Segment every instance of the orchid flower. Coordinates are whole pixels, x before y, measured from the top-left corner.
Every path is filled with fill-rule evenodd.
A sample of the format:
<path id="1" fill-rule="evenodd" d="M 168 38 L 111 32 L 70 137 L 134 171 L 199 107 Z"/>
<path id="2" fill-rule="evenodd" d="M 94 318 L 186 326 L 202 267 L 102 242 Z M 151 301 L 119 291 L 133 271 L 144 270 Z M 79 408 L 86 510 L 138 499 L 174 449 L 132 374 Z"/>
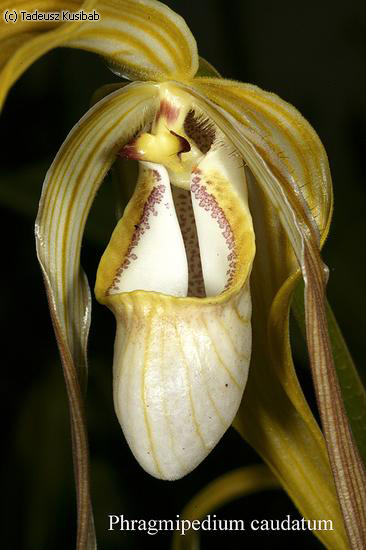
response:
<path id="1" fill-rule="evenodd" d="M 97 300 L 111 309 L 117 321 L 114 360 L 114 405 L 125 436 L 140 465 L 155 477 L 173 480 L 185 475 L 201 463 L 231 424 L 262 456 L 305 518 L 332 519 L 335 530 L 315 533 L 329 549 L 362 548 L 365 543 L 365 474 L 348 424 L 333 363 L 325 312 L 325 289 L 328 273 L 319 252 L 329 230 L 332 208 L 332 184 L 326 154 L 317 134 L 296 109 L 280 98 L 253 85 L 222 79 L 208 63 L 198 57 L 196 42 L 182 18 L 155 0 L 51 1 L 42 2 L 42 11 L 98 10 L 99 21 L 56 23 L 21 21 L 14 25 L 1 22 L 0 93 L 2 103 L 10 86 L 32 62 L 55 46 L 81 48 L 102 55 L 115 73 L 132 82 L 105 88 L 101 97 L 70 132 L 48 172 L 44 183 L 36 225 L 36 244 L 65 375 L 70 406 L 78 503 L 78 548 L 95 548 L 88 476 L 88 450 L 83 396 L 87 377 L 86 347 L 91 317 L 91 298 L 87 280 L 80 266 L 80 249 L 88 212 L 103 178 L 120 157 L 139 164 L 137 184 L 99 264 L 95 290 Z M 319 428 L 304 397 L 292 363 L 288 323 L 292 294 L 301 275 L 304 281 L 305 313 L 308 349 L 323 431 Z M 39 0 L 29 1 L 28 12 L 41 7 Z"/>

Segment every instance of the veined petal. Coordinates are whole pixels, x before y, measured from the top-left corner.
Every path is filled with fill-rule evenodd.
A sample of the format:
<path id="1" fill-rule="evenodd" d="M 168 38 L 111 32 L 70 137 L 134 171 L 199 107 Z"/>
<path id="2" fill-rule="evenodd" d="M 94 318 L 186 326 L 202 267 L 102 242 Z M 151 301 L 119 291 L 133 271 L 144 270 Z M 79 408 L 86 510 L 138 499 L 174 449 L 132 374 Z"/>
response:
<path id="1" fill-rule="evenodd" d="M 241 400 L 247 377 L 250 358 L 251 340 L 251 305 L 248 274 L 243 288 L 212 298 L 184 298 L 140 290 L 131 293 L 107 294 L 99 285 L 104 276 L 103 270 L 108 269 L 108 248 L 98 272 L 96 291 L 97 298 L 111 308 L 116 317 L 117 327 L 114 355 L 114 400 L 116 413 L 132 451 L 143 468 L 154 476 L 163 479 L 178 479 L 193 470 L 209 453 L 230 425 Z"/>
<path id="2" fill-rule="evenodd" d="M 137 291 L 103 298 L 116 315 L 117 329 L 114 356 L 114 400 L 116 413 L 130 447 L 136 458 L 145 470 L 155 477 L 172 480 L 180 478 L 195 468 L 209 453 L 231 424 L 241 400 L 247 377 L 250 357 L 251 339 L 251 327 L 250 322 L 251 306 L 248 282 L 239 292 L 218 300 L 211 299 L 179 298 L 153 292 Z"/>
<path id="3" fill-rule="evenodd" d="M 240 151 L 267 199 L 275 209 L 300 265 L 305 283 L 305 306 L 308 346 L 316 394 L 332 469 L 349 537 L 355 547 L 362 545 L 365 529 L 365 500 L 361 489 L 366 483 L 365 471 L 354 443 L 340 394 L 339 384 L 335 373 L 325 314 L 325 289 L 327 270 L 320 257 L 320 231 L 325 236 L 329 225 L 331 206 L 330 177 L 325 153 L 316 134 L 296 110 L 275 96 L 262 91 L 255 87 L 211 79 L 197 79 L 197 88 L 209 98 L 207 112 Z M 298 401 L 304 414 L 304 402 L 298 388 L 294 384 L 289 392 L 294 402 Z M 314 198 L 318 199 L 319 209 L 313 214 L 311 210 L 316 204 Z M 248 123 L 248 115 L 258 122 L 257 126 Z"/>
<path id="4" fill-rule="evenodd" d="M 71 36 L 76 33 L 83 22 L 77 21 L 68 22 L 26 21 L 21 21 L 19 9 L 18 20 L 15 24 L 6 22 L 3 16 L 0 22 L 0 109 L 3 104 L 9 90 L 14 83 L 33 62 L 52 49 L 61 45 L 66 45 Z M 18 8 L 31 12 L 37 9 L 46 12 L 60 12 L 64 9 L 72 11 L 84 10 L 89 12 L 94 6 L 97 0 L 87 0 L 83 2 L 70 0 L 46 0 L 42 2 L 38 0 L 32 0 L 28 2 L 19 4 L 5 0 L 1 2 L 0 7 L 3 14 L 8 10 L 12 11 Z"/>
<path id="5" fill-rule="evenodd" d="M 65 22 L 25 21 L 18 20 L 16 24 L 7 23 L 2 19 L 0 23 L 1 40 L 0 67 L 0 105 L 2 105 L 10 87 L 29 66 L 45 53 L 58 46 L 74 47 L 94 52 L 106 58 L 117 73 L 131 80 L 162 80 L 170 78 L 185 79 L 193 77 L 198 68 L 198 59 L 196 42 L 183 19 L 163 4 L 154 0 L 87 0 L 83 3 L 76 0 L 33 0 L 19 4 L 10 3 L 6 0 L 1 2 L 1 11 L 18 9 L 20 19 L 20 10 L 49 12 L 78 11 L 90 12 L 94 9 L 100 15 L 99 20 Z"/>
<path id="6" fill-rule="evenodd" d="M 309 125 L 294 108 L 273 94 L 265 92 L 254 86 L 217 79 L 196 78 L 194 83 L 202 98 L 207 97 L 213 103 L 206 106 L 209 114 L 239 150 L 254 175 L 273 205 L 277 208 L 279 217 L 290 240 L 300 265 L 304 265 L 304 238 L 318 245 L 321 233 L 329 225 L 332 202 L 331 182 L 326 155 L 318 137 Z M 312 209 L 318 208 L 317 213 L 312 214 Z"/>
<path id="7" fill-rule="evenodd" d="M 98 0 L 95 8 L 100 14 L 100 19 L 83 26 L 75 38 L 66 45 L 95 52 L 108 58 L 112 63 L 111 68 L 119 75 L 132 80 L 150 80 L 159 81 L 169 79 L 186 79 L 194 76 L 198 68 L 198 58 L 196 42 L 182 17 L 163 4 L 155 0 Z"/>
<path id="8" fill-rule="evenodd" d="M 78 501 L 78 543 L 80 548 L 94 548 L 87 461 L 88 454 L 85 416 L 82 391 L 86 378 L 86 345 L 90 322 L 91 306 L 89 287 L 85 276 L 80 267 L 80 247 L 86 219 L 94 196 L 105 174 L 110 167 L 119 148 L 144 121 L 155 101 L 155 86 L 146 84 L 131 84 L 109 96 L 94 106 L 72 130 L 48 172 L 43 186 L 36 226 L 36 241 L 38 258 L 42 268 L 53 323 L 61 356 L 69 398 L 72 432 L 75 455 L 75 472 Z"/>
<path id="9" fill-rule="evenodd" d="M 323 441 L 318 427 L 297 383 L 295 394 L 289 386 L 291 379 L 296 378 L 293 368 L 286 329 L 288 320 L 288 301 L 280 311 L 284 316 L 276 327 L 277 349 L 280 345 L 281 355 L 277 355 L 278 348 L 272 356 L 273 342 L 268 342 L 268 321 L 272 303 L 278 291 L 291 273 L 295 273 L 298 265 L 289 239 L 279 217 L 278 212 L 271 199 L 248 171 L 247 176 L 250 208 L 253 216 L 257 247 L 256 258 L 253 267 L 252 287 L 253 309 L 253 351 L 246 395 L 234 424 L 270 465 L 305 517 L 331 517 L 337 527 L 337 535 L 327 532 L 317 533 L 328 546 L 336 548 L 346 548 L 345 535 L 342 531 L 342 522 Z M 231 125 L 219 120 L 221 116 L 220 108 L 215 113 L 215 106 L 196 93 L 196 100 L 207 116 L 213 118 L 225 133 L 230 136 Z M 283 368 L 285 372 L 277 374 L 275 370 Z M 257 418 L 254 425 L 251 418 Z M 244 161 L 248 162 L 243 152 Z"/>
<path id="10" fill-rule="evenodd" d="M 213 78 L 197 78 L 194 85 L 208 98 L 221 107 L 241 124 L 242 132 L 263 156 L 275 175 L 279 176 L 284 186 L 299 188 L 311 212 L 311 216 L 307 215 L 311 226 L 315 220 L 321 236 L 325 233 L 329 226 L 333 199 L 330 173 L 326 153 L 316 133 L 310 125 L 293 106 L 284 101 L 275 94 L 264 91 L 254 85 Z M 296 188 L 296 195 L 300 195 Z"/>
<path id="11" fill-rule="evenodd" d="M 60 150 L 47 174 L 43 187 L 36 225 L 37 251 L 48 285 L 52 291 L 51 296 L 52 300 L 51 307 L 56 312 L 60 327 L 67 341 L 70 352 L 78 364 L 83 362 L 90 315 L 89 298 L 84 279 L 80 271 L 80 249 L 83 232 L 88 213 L 95 194 L 104 176 L 112 164 L 118 149 L 144 120 L 154 103 L 156 92 L 153 85 L 143 84 L 133 84 L 112 94 L 94 106 L 79 122 L 71 132 Z"/>

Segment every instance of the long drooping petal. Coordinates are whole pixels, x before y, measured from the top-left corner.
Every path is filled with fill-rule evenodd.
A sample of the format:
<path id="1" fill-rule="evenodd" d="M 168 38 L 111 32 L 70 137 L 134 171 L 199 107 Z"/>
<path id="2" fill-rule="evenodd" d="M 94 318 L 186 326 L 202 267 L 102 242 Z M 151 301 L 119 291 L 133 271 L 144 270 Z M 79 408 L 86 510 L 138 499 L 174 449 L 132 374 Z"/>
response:
<path id="1" fill-rule="evenodd" d="M 304 517 L 313 519 L 332 518 L 335 531 L 319 531 L 315 533 L 328 548 L 348 548 L 323 437 L 305 399 L 298 382 L 292 360 L 288 327 L 289 309 L 293 287 L 296 283 L 296 265 L 290 244 L 280 223 L 276 211 L 256 183 L 252 180 L 249 189 L 258 249 L 252 277 L 253 321 L 253 346 L 252 367 L 248 382 L 248 390 L 234 425 L 240 432 L 260 453 L 274 471 Z M 249 419 L 254 416 L 258 419 L 255 428 Z"/>
<path id="2" fill-rule="evenodd" d="M 328 540 L 328 544 L 341 548 L 346 546 L 340 515 L 321 434 L 302 394 L 299 384 L 290 380 L 296 380 L 292 363 L 287 330 L 277 331 L 276 337 L 283 347 L 283 355 L 290 357 L 281 379 L 273 370 L 283 357 L 278 356 L 274 359 L 264 343 L 268 341 L 267 326 L 271 306 L 276 293 L 289 275 L 296 272 L 297 263 L 291 247 L 299 245 L 298 253 L 301 254 L 301 232 L 297 225 L 293 230 L 291 243 L 282 225 L 291 225 L 291 217 L 286 212 L 290 207 L 284 192 L 286 224 L 279 214 L 280 206 L 273 206 L 273 196 L 269 196 L 266 190 L 255 183 L 249 187 L 250 205 L 254 218 L 257 246 L 257 257 L 254 264 L 252 291 L 255 307 L 253 323 L 254 353 L 249 381 L 250 386 L 243 401 L 242 412 L 239 416 L 237 426 L 265 458 L 283 482 L 287 490 L 306 517 L 320 517 L 330 510 L 340 538 L 336 541 L 333 534 L 319 533 L 323 540 Z M 210 118 L 234 141 L 236 121 L 211 102 L 206 100 L 197 90 L 178 84 L 196 98 L 197 108 Z M 322 197 L 321 218 L 326 229 L 329 224 L 330 204 Z M 288 319 L 288 309 L 284 305 L 285 324 L 277 323 L 283 330 Z M 318 230 L 312 225 L 306 230 L 316 238 Z M 303 475 L 305 461 L 307 471 L 312 472 L 307 480 Z M 245 160 L 251 167 L 237 139 L 235 146 L 240 149 Z M 255 431 L 249 419 L 254 416 L 257 418 Z M 282 190 L 273 189 L 275 195 L 282 197 Z M 306 483 L 310 478 L 317 479 L 317 483 Z M 261 168 L 266 169 L 265 161 L 261 160 Z M 321 497 L 318 489 L 319 485 L 323 487 Z M 307 208 L 306 201 L 302 199 L 303 208 Z M 289 440 L 288 433 L 293 434 Z M 241 137 L 240 142 L 247 138 Z"/>
<path id="3" fill-rule="evenodd" d="M 71 131 L 47 174 L 42 193 L 36 225 L 36 235 L 37 253 L 43 272 L 52 319 L 62 360 L 69 399 L 75 461 L 75 470 L 78 498 L 78 548 L 85 548 L 89 538 L 89 547 L 93 549 L 93 542 L 88 473 L 88 455 L 85 416 L 82 395 L 82 386 L 86 378 L 86 349 L 91 310 L 90 292 L 86 278 L 80 267 L 80 247 L 86 219 L 94 196 L 104 176 L 110 167 L 118 150 L 144 121 L 154 103 L 155 89 L 153 85 L 143 84 L 132 84 L 109 96 L 93 107 Z"/>
<path id="4" fill-rule="evenodd" d="M 170 78 L 184 79 L 193 77 L 198 67 L 198 59 L 196 43 L 184 20 L 162 3 L 151 0 L 87 0 L 83 3 L 76 0 L 31 0 L 27 3 L 0 1 L 0 11 L 4 14 L 6 10 L 18 12 L 18 20 L 15 24 L 6 22 L 4 18 L 0 21 L 0 105 L 2 105 L 10 87 L 33 62 L 55 47 L 64 46 L 78 48 L 94 52 L 106 58 L 117 72 L 133 80 L 162 80 Z M 62 17 L 56 22 L 21 20 L 20 10 L 31 12 L 35 11 L 62 13 L 62 11 L 76 12 L 82 10 L 88 13 L 95 9 L 99 15 L 99 20 L 71 21 L 62 22 Z"/>
<path id="5" fill-rule="evenodd" d="M 366 485 L 366 475 L 351 433 L 341 397 L 338 380 L 334 368 L 325 314 L 325 288 L 327 277 L 327 270 L 320 257 L 320 233 L 326 234 L 331 206 L 329 171 L 326 156 L 319 139 L 311 127 L 296 110 L 273 94 L 264 92 L 253 86 L 214 79 L 197 79 L 197 88 L 219 108 L 208 109 L 210 115 L 238 148 L 265 194 L 275 208 L 292 246 L 302 271 L 305 283 L 305 306 L 308 346 L 315 389 L 329 456 L 348 535 L 354 548 L 360 548 L 365 544 L 366 522 L 366 498 L 362 488 Z"/>

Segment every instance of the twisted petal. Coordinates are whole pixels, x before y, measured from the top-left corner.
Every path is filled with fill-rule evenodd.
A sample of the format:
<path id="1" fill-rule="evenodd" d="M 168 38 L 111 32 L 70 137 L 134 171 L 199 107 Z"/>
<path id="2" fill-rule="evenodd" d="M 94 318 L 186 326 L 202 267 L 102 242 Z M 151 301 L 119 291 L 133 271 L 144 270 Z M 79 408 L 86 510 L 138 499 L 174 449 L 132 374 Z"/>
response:
<path id="1" fill-rule="evenodd" d="M 73 441 L 76 457 L 76 480 L 78 495 L 78 510 L 79 518 L 78 547 L 84 548 L 87 540 L 93 549 L 93 534 L 88 485 L 86 423 L 84 415 L 81 383 L 86 379 L 86 344 L 90 321 L 90 293 L 86 278 L 80 268 L 80 246 L 86 219 L 94 196 L 103 178 L 113 161 L 117 150 L 144 120 L 154 102 L 154 86 L 145 84 L 132 84 L 109 96 L 91 109 L 72 130 L 55 159 L 47 174 L 42 191 L 36 226 L 36 241 L 38 258 L 43 272 L 51 314 L 63 365 L 69 398 Z"/>
<path id="2" fill-rule="evenodd" d="M 272 94 L 263 92 L 256 87 L 224 81 L 221 85 L 215 80 L 199 79 L 199 86 L 211 100 L 225 109 L 225 118 L 231 122 L 231 128 L 224 124 L 227 134 L 242 153 L 257 181 L 277 212 L 301 268 L 305 284 L 305 311 L 308 346 L 316 395 L 331 465 L 349 538 L 354 547 L 360 547 L 365 543 L 366 521 L 365 511 L 366 499 L 363 489 L 366 484 L 366 474 L 355 444 L 346 415 L 334 366 L 326 319 L 325 288 L 327 277 L 327 270 L 320 257 L 320 235 L 325 238 L 330 221 L 331 203 L 331 182 L 325 153 L 315 132 L 296 110 Z M 291 390 L 298 401 L 303 401 L 292 384 Z M 250 121 L 251 131 L 247 127 L 247 115 Z M 305 411 L 305 405 L 300 405 L 300 410 Z M 256 118 L 258 122 L 257 127 L 253 123 Z"/>
<path id="3" fill-rule="evenodd" d="M 36 224 L 37 251 L 48 285 L 51 289 L 52 309 L 54 310 L 72 356 L 77 358 L 78 364 L 83 362 L 83 352 L 85 348 L 90 314 L 89 297 L 84 279 L 80 274 L 80 246 L 86 220 L 91 204 L 100 183 L 113 162 L 117 151 L 144 119 L 154 102 L 154 89 L 153 85 L 134 84 L 114 93 L 91 109 L 72 130 L 55 159 L 45 179 Z"/>
<path id="4" fill-rule="evenodd" d="M 190 78 L 197 72 L 198 60 L 196 42 L 182 18 L 164 5 L 153 0 L 87 0 L 83 2 L 75 0 L 31 0 L 25 3 L 11 2 L 0 0 L 0 12 L 17 9 L 20 19 L 20 10 L 50 12 L 60 12 L 64 10 L 75 12 L 81 9 L 86 12 L 96 10 L 101 17 L 95 21 L 56 22 L 18 21 L 14 24 L 5 22 L 3 17 L 0 22 L 0 106 L 4 102 L 7 92 L 12 85 L 31 64 L 44 54 L 58 46 L 74 47 L 94 52 L 105 57 L 118 73 L 132 80 L 161 80 L 169 78 Z"/>
<path id="5" fill-rule="evenodd" d="M 236 423 L 238 428 L 268 461 L 306 517 L 313 517 L 316 509 L 318 517 L 331 510 L 339 537 L 337 543 L 332 534 L 319 533 L 323 540 L 331 538 L 331 544 L 342 549 L 346 544 L 341 519 L 322 436 L 301 392 L 292 364 L 288 333 L 288 315 L 292 287 L 278 299 L 277 305 L 272 305 L 278 291 L 290 276 L 295 277 L 299 263 L 311 290 L 325 284 L 319 252 L 320 235 L 324 240 L 329 226 L 332 201 L 329 173 L 326 156 L 316 134 L 296 110 L 275 96 L 262 91 L 255 87 L 211 79 L 198 78 L 192 87 L 180 86 L 196 98 L 197 104 L 220 128 L 239 150 L 255 178 L 249 186 L 249 200 L 254 222 L 257 245 L 257 254 L 253 270 L 252 286 L 253 306 L 253 357 L 248 390 Z M 310 272 L 304 250 L 310 251 L 320 270 Z M 310 209 L 319 204 L 316 224 Z M 324 360 L 317 355 L 317 369 L 324 369 Z M 313 316 L 321 319 L 321 304 Z M 249 419 L 257 417 L 257 426 L 255 430 Z M 306 480 L 303 475 L 305 461 L 309 476 Z M 308 483 L 309 479 L 318 479 L 318 484 Z"/>

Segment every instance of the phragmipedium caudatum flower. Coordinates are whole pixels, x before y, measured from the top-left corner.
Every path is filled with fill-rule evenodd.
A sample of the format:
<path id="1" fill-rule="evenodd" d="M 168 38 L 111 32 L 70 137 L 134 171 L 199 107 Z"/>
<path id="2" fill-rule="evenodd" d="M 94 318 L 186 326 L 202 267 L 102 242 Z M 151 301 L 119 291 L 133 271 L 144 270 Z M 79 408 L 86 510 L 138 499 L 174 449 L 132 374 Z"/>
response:
<path id="1" fill-rule="evenodd" d="M 114 402 L 117 415 L 134 456 L 149 473 L 161 479 L 178 479 L 192 470 L 207 455 L 232 422 L 269 465 L 304 517 L 332 519 L 336 530 L 315 533 L 328 548 L 362 548 L 365 543 L 365 475 L 346 418 L 334 369 L 325 316 L 325 287 L 328 275 L 319 253 L 328 232 L 332 208 L 332 187 L 326 154 L 316 133 L 296 109 L 275 95 L 251 85 L 222 79 L 208 63 L 199 59 L 195 41 L 184 21 L 163 4 L 150 0 L 112 0 L 100 2 L 46 2 L 45 11 L 97 9 L 100 20 L 36 26 L 32 21 L 2 26 L 1 75 L 0 95 L 3 101 L 11 85 L 33 60 L 52 48 L 61 45 L 89 50 L 104 56 L 114 71 L 132 82 L 104 89 L 103 96 L 79 121 L 64 142 L 45 178 L 36 225 L 36 243 L 69 394 L 78 496 L 78 548 L 93 548 L 95 543 L 89 491 L 86 428 L 83 396 L 86 380 L 86 347 L 91 315 L 91 298 L 87 280 L 80 267 L 80 249 L 87 216 L 95 195 L 107 172 L 120 157 L 139 164 L 137 184 L 99 264 L 95 291 L 97 299 L 111 309 L 117 319 L 114 359 Z M 304 398 L 293 367 L 289 343 L 288 320 L 291 297 L 301 272 L 305 285 L 305 311 L 308 348 L 322 425 L 322 434 Z M 29 11 L 40 6 L 36 0 L 29 3 Z"/>
<path id="2" fill-rule="evenodd" d="M 248 206 L 244 167 L 239 156 L 234 156 L 223 134 L 197 117 L 189 95 L 165 84 L 150 92 L 156 98 L 154 119 L 134 140 L 123 147 L 121 153 L 130 158 L 139 159 L 139 175 L 135 191 L 112 236 L 111 241 L 101 261 L 96 284 L 96 299 L 112 308 L 117 320 L 114 366 L 114 399 L 116 412 L 131 448 L 141 464 L 152 475 L 164 479 L 179 479 L 202 461 L 230 425 L 239 407 L 247 377 L 251 347 L 251 308 L 249 278 L 255 249 L 253 228 Z"/>

